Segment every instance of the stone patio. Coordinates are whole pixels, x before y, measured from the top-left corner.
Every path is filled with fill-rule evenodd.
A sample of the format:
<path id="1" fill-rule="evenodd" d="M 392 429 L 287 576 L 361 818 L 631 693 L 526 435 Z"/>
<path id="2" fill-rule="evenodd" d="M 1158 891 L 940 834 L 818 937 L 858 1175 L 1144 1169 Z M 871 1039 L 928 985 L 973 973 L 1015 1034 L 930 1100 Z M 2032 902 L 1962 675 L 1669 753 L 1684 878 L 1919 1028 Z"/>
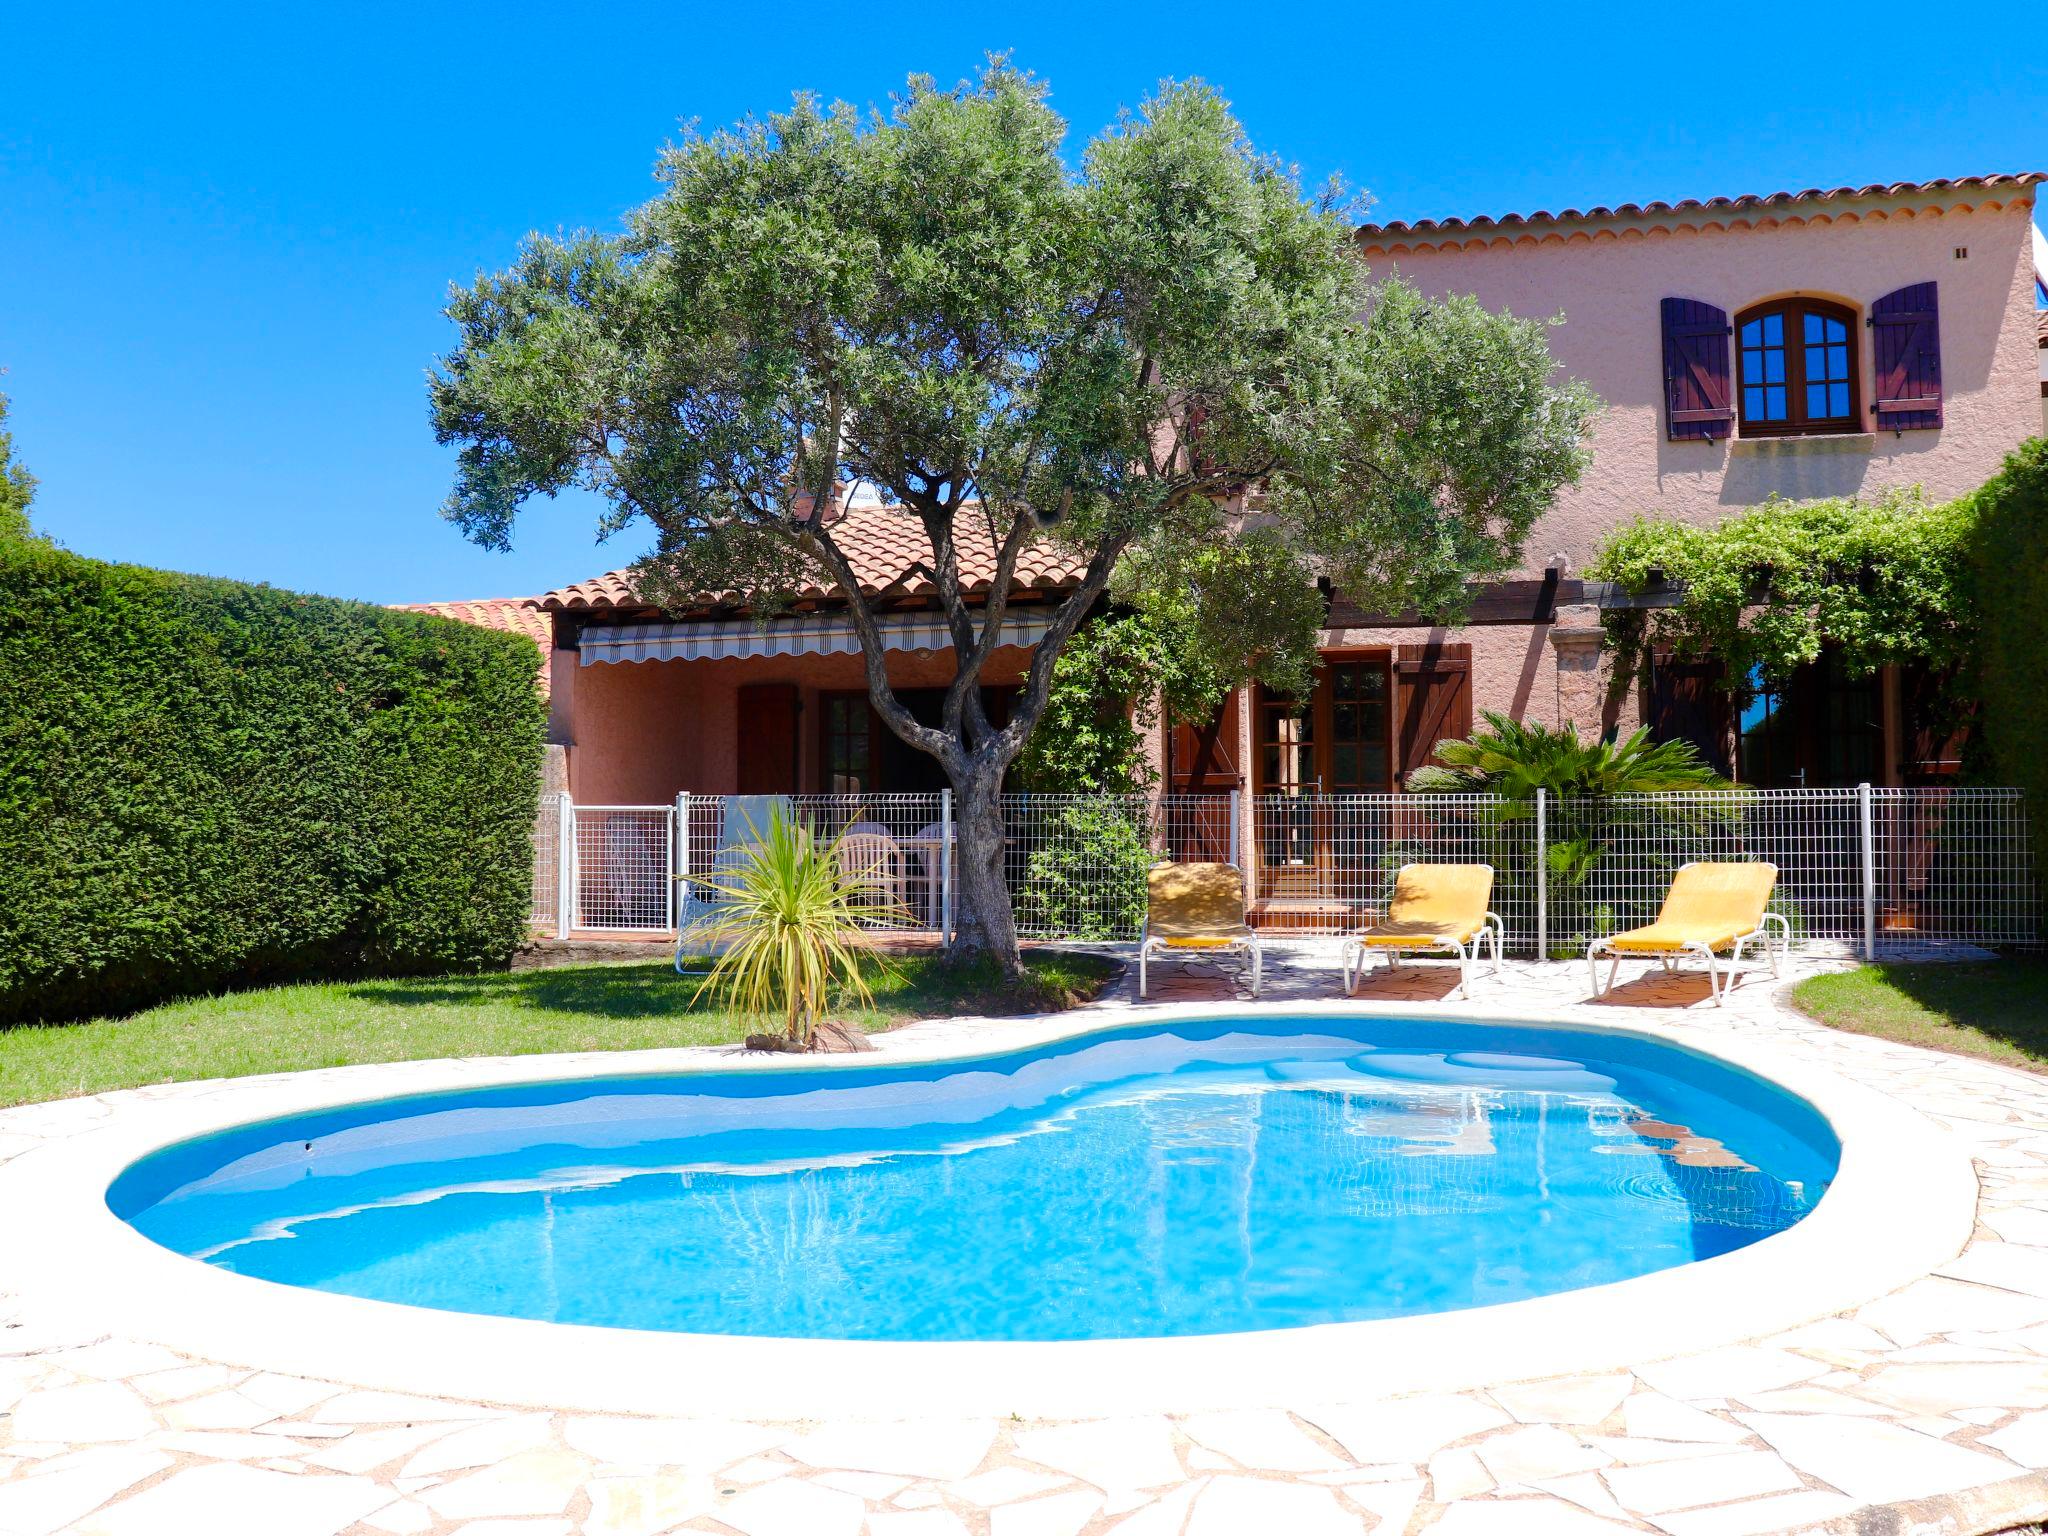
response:
<path id="1" fill-rule="evenodd" d="M 1854 1311 L 1743 1344 L 1621 1371 L 1295 1413 L 1263 1410 L 1071 1422 L 755 1423 L 547 1413 L 383 1392 L 226 1366 L 118 1337 L 78 1337 L 0 1297 L 0 1536 L 167 1536 L 335 1536 L 344 1532 L 486 1536 L 658 1536 L 672 1531 L 782 1536 L 1315 1536 L 1331 1533 L 1551 1536 L 1646 1530 L 1688 1536 L 1819 1530 L 1981 1533 L 2048 1518 L 2048 1151 L 2048 1078 L 1825 1030 L 1791 1013 L 1767 980 L 1751 979 L 1722 1011 L 1699 1005 L 1690 1016 L 1869 1084 L 1917 1108 L 1971 1148 L 1982 1186 L 1975 1239 L 1941 1270 Z M 1651 971 L 1591 1005 L 1582 966 L 1511 965 L 1505 985 L 1532 1013 L 1625 1021 L 1704 1003 L 1704 979 Z M 103 1121 L 133 1097 L 238 1091 L 220 1083 L 116 1094 L 0 1113 L 0 1162 Z M 1268 998 L 1328 998 L 1336 988 L 1329 949 L 1303 944 L 1268 956 Z M 1228 1000 L 1237 994 L 1234 967 L 1161 967 L 1153 991 L 1162 1001 Z M 1373 998 L 1434 1003 L 1456 984 L 1447 966 L 1415 966 L 1367 984 Z"/>

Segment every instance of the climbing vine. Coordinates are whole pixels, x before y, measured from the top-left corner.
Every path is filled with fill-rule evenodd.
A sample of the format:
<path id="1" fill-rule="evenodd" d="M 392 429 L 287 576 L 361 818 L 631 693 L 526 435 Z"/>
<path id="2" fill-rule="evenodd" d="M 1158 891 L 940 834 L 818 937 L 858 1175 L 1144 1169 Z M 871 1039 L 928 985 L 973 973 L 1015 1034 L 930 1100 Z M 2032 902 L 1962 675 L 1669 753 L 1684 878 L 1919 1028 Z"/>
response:
<path id="1" fill-rule="evenodd" d="M 1623 668 L 1639 672 L 1653 652 L 1668 649 L 1684 657 L 1717 656 L 1725 662 L 1725 684 L 1742 696 L 1758 684 L 1776 686 L 1831 645 L 1850 676 L 1867 675 L 1883 665 L 1916 662 L 1943 671 L 1964 660 L 1978 618 L 1971 552 L 1974 518 L 1968 501 L 1929 505 L 1917 490 L 1897 490 L 1866 500 L 1770 501 L 1709 528 L 1644 517 L 1617 532 L 1588 567 L 1588 577 L 1617 582 L 1636 594 L 1673 582 L 1679 591 L 1675 607 L 1608 611 L 1605 622 Z"/>

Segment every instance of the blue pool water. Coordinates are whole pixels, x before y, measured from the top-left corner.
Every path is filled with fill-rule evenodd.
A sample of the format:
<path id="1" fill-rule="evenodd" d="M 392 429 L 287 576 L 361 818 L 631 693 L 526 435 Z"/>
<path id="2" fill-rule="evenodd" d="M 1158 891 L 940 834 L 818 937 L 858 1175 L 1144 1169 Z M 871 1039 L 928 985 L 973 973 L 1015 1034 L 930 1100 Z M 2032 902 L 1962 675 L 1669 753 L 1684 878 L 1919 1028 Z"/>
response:
<path id="1" fill-rule="evenodd" d="M 1679 1048 L 1600 1032 L 1412 1021 L 1263 1018 L 1147 1026 L 967 1063 L 608 1078 L 405 1098 L 249 1126 L 166 1149 L 127 1170 L 108 1193 L 112 1209 L 159 1243 L 238 1273 L 350 1295 L 452 1310 L 611 1326 L 752 1335 L 906 1339 L 1066 1339 L 1198 1334 L 1399 1316 L 1507 1301 L 1622 1279 L 1740 1248 L 1793 1224 L 1813 1207 L 1834 1174 L 1839 1146 L 1812 1106 L 1758 1079 Z"/>

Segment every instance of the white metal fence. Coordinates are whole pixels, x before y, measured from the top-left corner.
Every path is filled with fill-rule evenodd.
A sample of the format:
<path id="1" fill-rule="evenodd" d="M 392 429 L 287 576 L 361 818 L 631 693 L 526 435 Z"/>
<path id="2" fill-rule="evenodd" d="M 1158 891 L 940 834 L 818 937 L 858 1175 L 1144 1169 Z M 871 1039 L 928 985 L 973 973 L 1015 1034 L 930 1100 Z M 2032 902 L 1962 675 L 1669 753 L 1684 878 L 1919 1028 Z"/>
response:
<path id="1" fill-rule="evenodd" d="M 1487 862 L 1497 871 L 1493 900 L 1512 951 L 1561 957 L 1582 954 L 1588 940 L 1652 920 L 1677 867 L 1692 859 L 1769 860 L 1780 869 L 1774 906 L 1789 922 L 1797 946 L 1878 956 L 1957 946 L 2032 946 L 2040 941 L 2042 903 L 2029 850 L 2026 802 L 2018 789 L 1866 788 L 1520 799 L 1467 795 L 1350 795 L 1006 796 L 1004 865 L 1022 935 L 1037 938 L 1132 940 L 1145 916 L 1145 870 L 1160 858 L 1235 862 L 1247 868 L 1254 922 L 1267 932 L 1340 935 L 1383 916 L 1399 866 L 1412 862 Z M 671 932 L 717 898 L 714 884 L 778 805 L 837 842 L 843 864 L 863 875 L 879 912 L 871 925 L 918 935 L 950 935 L 957 919 L 956 831 L 951 794 L 746 797 L 684 795 L 661 806 L 581 806 L 560 794 L 545 796 L 537 829 L 533 923 L 554 933 Z"/>

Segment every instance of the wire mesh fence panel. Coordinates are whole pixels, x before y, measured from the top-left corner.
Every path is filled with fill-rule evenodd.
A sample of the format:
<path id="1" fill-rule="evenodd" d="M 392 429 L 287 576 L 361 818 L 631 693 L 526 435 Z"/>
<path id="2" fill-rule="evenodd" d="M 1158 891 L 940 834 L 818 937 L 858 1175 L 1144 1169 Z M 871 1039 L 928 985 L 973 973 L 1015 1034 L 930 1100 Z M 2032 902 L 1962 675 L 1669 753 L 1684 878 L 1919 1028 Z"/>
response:
<path id="1" fill-rule="evenodd" d="M 1863 941 L 1864 894 L 1858 790 L 1848 789 L 1657 793 L 1559 799 L 1553 802 L 1545 854 L 1551 958 L 1582 956 L 1589 941 L 1653 922 L 1678 868 L 1693 861 L 1767 861 L 1779 870 L 1770 909 L 1786 919 L 1794 946 L 1821 952 L 1852 953 Z"/>
<path id="2" fill-rule="evenodd" d="M 1874 934 L 1879 955 L 1908 955 L 1918 950 L 1973 946 L 2034 946 L 2041 941 L 2041 900 L 2031 855 L 2026 799 L 2017 788 L 1925 788 L 1872 791 Z"/>
<path id="3" fill-rule="evenodd" d="M 557 790 L 541 795 L 534 831 L 534 865 L 529 920 L 531 926 L 554 933 L 559 921 L 562 804 L 565 797 Z"/>
<path id="4" fill-rule="evenodd" d="M 780 813 L 800 823 L 833 848 L 841 869 L 853 880 L 867 913 L 861 925 L 869 929 L 917 933 L 936 932 L 942 924 L 948 837 L 942 794 L 931 793 L 749 796 L 681 796 L 677 803 L 679 918 L 685 925 L 706 922 L 731 897 L 722 889 Z"/>
<path id="5" fill-rule="evenodd" d="M 1255 918 L 1262 930 L 1307 936 L 1351 933 L 1386 917 L 1400 867 L 1412 863 L 1485 863 L 1495 870 L 1490 907 L 1502 918 L 1505 946 L 1520 953 L 1534 950 L 1537 922 L 1537 845 L 1534 803 L 1487 795 L 1364 794 L 1360 795 L 1267 795 L 1251 800 L 1256 887 Z"/>
<path id="6" fill-rule="evenodd" d="M 573 807 L 575 912 L 573 926 L 594 931 L 664 930 L 673 926 L 671 869 L 673 812 L 671 807 L 578 806 Z"/>
<path id="7" fill-rule="evenodd" d="M 1010 795 L 1003 797 L 1005 832 L 1004 866 L 1020 935 L 1033 938 L 1131 942 L 1138 937 L 1146 916 L 1147 870 L 1169 854 L 1167 828 L 1176 820 L 1159 798 L 1141 795 Z M 1192 835 L 1206 824 L 1193 807 L 1179 817 L 1184 831 Z"/>

